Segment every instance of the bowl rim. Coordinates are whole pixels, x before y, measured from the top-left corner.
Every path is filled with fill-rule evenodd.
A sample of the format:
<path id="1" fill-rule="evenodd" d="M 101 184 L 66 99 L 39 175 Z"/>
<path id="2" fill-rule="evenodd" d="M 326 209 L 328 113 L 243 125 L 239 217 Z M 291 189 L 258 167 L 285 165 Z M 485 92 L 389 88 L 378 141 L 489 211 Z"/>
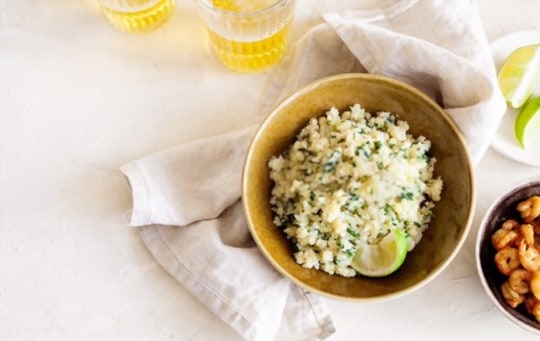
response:
<path id="1" fill-rule="evenodd" d="M 535 328 L 521 321 L 508 311 L 507 307 L 502 305 L 489 286 L 488 280 L 484 274 L 481 257 L 481 246 L 486 232 L 487 226 L 490 221 L 489 217 L 502 202 L 519 190 L 524 189 L 534 184 L 540 184 L 540 176 L 533 176 L 518 181 L 506 187 L 505 189 L 498 193 L 496 198 L 490 205 L 483 216 L 478 229 L 475 244 L 475 259 L 477 272 L 484 291 L 491 300 L 492 302 L 503 315 L 515 324 L 523 328 L 528 331 L 536 334 L 540 334 L 540 329 Z"/>
<path id="2" fill-rule="evenodd" d="M 293 277 L 278 263 L 272 258 L 254 229 L 252 217 L 248 209 L 246 200 L 241 200 L 244 214 L 250 233 L 258 248 L 266 259 L 279 273 L 301 288 L 325 297 L 337 300 L 350 302 L 385 301 L 405 296 L 421 288 L 437 277 L 453 261 L 465 242 L 470 232 L 476 206 L 476 182 L 472 158 L 464 137 L 456 124 L 445 110 L 425 93 L 411 85 L 399 80 L 383 75 L 363 73 L 343 73 L 321 78 L 308 83 L 285 97 L 277 103 L 264 119 L 250 141 L 242 172 L 241 190 L 242 198 L 246 198 L 248 177 L 246 176 L 250 162 L 253 157 L 255 144 L 259 137 L 273 118 L 280 110 L 298 97 L 325 83 L 352 78 L 364 78 L 389 83 L 400 86 L 420 98 L 439 112 L 445 121 L 455 134 L 463 148 L 467 162 L 467 171 L 471 180 L 471 199 L 467 217 L 464 223 L 463 230 L 452 251 L 445 261 L 441 262 L 436 269 L 420 281 L 409 287 L 395 292 L 377 296 L 367 297 L 349 297 L 334 294 L 320 290 Z"/>

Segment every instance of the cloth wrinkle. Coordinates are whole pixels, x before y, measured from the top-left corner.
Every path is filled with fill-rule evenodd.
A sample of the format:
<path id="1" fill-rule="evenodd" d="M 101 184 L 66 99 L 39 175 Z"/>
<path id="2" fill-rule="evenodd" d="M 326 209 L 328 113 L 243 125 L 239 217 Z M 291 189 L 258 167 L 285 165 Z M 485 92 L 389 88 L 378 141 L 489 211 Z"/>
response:
<path id="1" fill-rule="evenodd" d="M 161 241 L 162 246 L 167 250 L 170 256 L 174 258 L 177 261 L 174 263 L 176 267 L 181 268 L 184 273 L 189 276 L 199 285 L 203 287 L 203 289 L 210 292 L 221 300 L 227 307 L 227 308 L 232 310 L 236 313 L 237 317 L 248 322 L 251 326 L 254 323 L 247 316 L 240 307 L 239 307 L 228 297 L 222 293 L 214 289 L 212 285 L 208 284 L 204 277 L 198 276 L 191 271 L 183 263 L 177 256 L 173 250 L 169 246 L 166 239 L 163 235 L 158 225 L 154 224 L 147 228 L 153 228 L 152 229 Z M 260 311 L 267 317 L 261 320 L 270 322 L 270 316 L 266 315 L 266 311 Z M 147 227 L 144 227 L 140 229 L 146 229 Z"/>
<path id="2" fill-rule="evenodd" d="M 218 291 L 215 290 L 212 286 L 207 284 L 205 280 L 200 278 L 192 273 L 189 269 L 185 267 L 175 254 L 170 248 L 165 239 L 160 232 L 159 228 L 155 224 L 148 227 L 138 228 L 141 229 L 152 228 L 156 235 L 161 239 L 163 248 L 168 251 L 169 256 L 176 259 L 175 266 L 180 268 L 188 275 L 199 285 L 205 290 L 210 292 L 220 298 L 223 303 L 226 304 L 227 308 L 233 310 L 236 316 L 235 318 L 239 318 L 246 321 L 249 326 L 254 323 L 244 314 L 242 314 L 240 309 L 237 308 L 227 297 L 223 295 Z M 194 294 L 196 294 L 192 288 L 193 287 L 186 287 Z M 211 308 L 206 301 L 202 301 L 209 308 Z"/>

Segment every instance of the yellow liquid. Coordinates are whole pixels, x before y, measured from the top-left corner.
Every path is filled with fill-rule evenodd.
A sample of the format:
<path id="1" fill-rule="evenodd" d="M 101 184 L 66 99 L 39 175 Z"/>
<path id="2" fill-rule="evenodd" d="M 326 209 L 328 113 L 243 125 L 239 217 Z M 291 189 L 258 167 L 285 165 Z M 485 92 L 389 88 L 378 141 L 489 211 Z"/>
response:
<path id="1" fill-rule="evenodd" d="M 238 12 L 254 11 L 266 8 L 278 2 L 280 0 L 213 0 L 212 2 L 215 7 L 231 11 Z"/>
<path id="2" fill-rule="evenodd" d="M 102 6 L 105 15 L 111 24 L 118 29 L 127 32 L 141 32 L 150 31 L 162 25 L 171 15 L 174 4 L 174 0 L 161 0 L 154 5 L 148 8 L 133 12 L 128 8 L 124 11 L 109 8 Z M 140 0 L 135 2 L 139 5 L 145 1 Z"/>
<path id="3" fill-rule="evenodd" d="M 219 60 L 226 66 L 233 70 L 241 72 L 253 72 L 260 71 L 276 64 L 284 54 L 287 43 L 290 23 L 287 23 L 284 27 L 274 34 L 264 39 L 255 41 L 236 41 L 225 38 L 208 29 L 211 44 Z"/>

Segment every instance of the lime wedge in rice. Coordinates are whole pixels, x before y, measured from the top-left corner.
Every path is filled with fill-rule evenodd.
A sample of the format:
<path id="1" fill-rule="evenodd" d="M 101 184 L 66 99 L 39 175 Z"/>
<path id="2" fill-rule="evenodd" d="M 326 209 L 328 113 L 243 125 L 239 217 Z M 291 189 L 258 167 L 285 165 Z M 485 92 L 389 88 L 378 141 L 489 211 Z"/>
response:
<path id="1" fill-rule="evenodd" d="M 396 229 L 383 238 L 378 244 L 370 245 L 366 243 L 358 247 L 357 251 L 351 262 L 351 267 L 356 270 L 359 274 L 369 277 L 381 277 L 389 275 L 397 270 L 403 263 L 407 254 L 408 247 L 405 233 L 402 230 Z"/>
<path id="2" fill-rule="evenodd" d="M 521 47 L 513 51 L 506 59 L 501 66 L 497 75 L 500 88 L 509 106 L 513 108 L 518 108 L 522 106 L 529 97 L 540 80 L 540 44 Z"/>
<path id="3" fill-rule="evenodd" d="M 516 137 L 522 148 L 526 148 L 539 138 L 540 140 L 540 95 L 539 97 L 535 97 L 528 101 L 523 107 L 516 118 L 514 128 Z"/>

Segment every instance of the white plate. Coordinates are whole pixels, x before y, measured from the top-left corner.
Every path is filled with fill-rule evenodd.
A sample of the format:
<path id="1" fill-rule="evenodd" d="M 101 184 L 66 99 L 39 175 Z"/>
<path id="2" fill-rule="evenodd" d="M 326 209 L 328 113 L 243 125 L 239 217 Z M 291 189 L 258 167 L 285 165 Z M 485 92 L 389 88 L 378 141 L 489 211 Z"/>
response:
<path id="1" fill-rule="evenodd" d="M 508 107 L 506 114 L 504 115 L 491 146 L 500 153 L 515 160 L 526 164 L 540 167 L 540 138 L 526 149 L 522 149 L 519 145 L 514 134 L 514 125 L 515 119 L 518 113 L 518 110 Z M 500 38 L 491 43 L 491 47 L 492 53 L 497 70 L 512 51 L 522 46 L 540 43 L 540 30 L 531 30 L 513 33 Z M 533 96 L 540 96 L 540 83 L 533 92 Z"/>

